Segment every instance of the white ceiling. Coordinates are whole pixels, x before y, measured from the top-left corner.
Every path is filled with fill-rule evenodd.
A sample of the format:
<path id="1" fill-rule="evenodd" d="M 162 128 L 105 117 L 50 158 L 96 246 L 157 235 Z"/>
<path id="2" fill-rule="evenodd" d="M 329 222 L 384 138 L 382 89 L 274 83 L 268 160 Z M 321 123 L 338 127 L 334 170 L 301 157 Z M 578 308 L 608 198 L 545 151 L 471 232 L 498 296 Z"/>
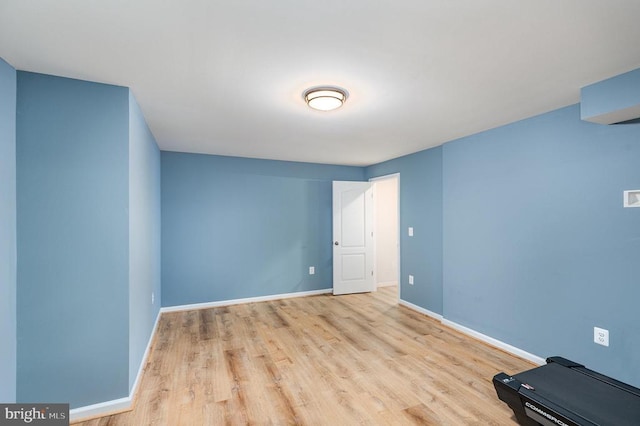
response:
<path id="1" fill-rule="evenodd" d="M 640 67 L 640 1 L 634 0 L 259 0 L 0 0 L 0 56 L 18 69 L 127 86 L 131 88 L 161 149 L 167 150 L 334 164 L 368 165 L 438 145 L 444 142 L 578 102 L 580 87 Z M 344 107 L 332 112 L 310 111 L 301 96 L 308 87 L 327 84 L 345 87 L 351 95 Z"/>

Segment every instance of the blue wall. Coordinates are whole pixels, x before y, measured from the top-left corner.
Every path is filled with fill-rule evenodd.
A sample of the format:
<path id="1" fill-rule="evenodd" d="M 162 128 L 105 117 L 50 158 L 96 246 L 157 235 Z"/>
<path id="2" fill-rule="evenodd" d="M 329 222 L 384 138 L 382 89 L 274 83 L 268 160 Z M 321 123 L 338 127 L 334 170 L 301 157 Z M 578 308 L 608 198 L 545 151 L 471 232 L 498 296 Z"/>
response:
<path id="1" fill-rule="evenodd" d="M 632 71 L 592 84 L 581 89 L 581 118 L 584 120 L 603 122 L 603 118 L 612 115 L 618 118 L 624 116 L 626 120 L 637 119 L 640 115 L 639 111 L 640 105 L 640 68 Z M 611 122 L 611 120 L 605 120 L 604 122 Z"/>
<path id="2" fill-rule="evenodd" d="M 332 288 L 332 180 L 364 180 L 363 169 L 358 167 L 335 166 L 166 152 L 162 152 L 162 305 L 171 306 Z M 308 266 L 316 266 L 316 275 L 308 275 Z"/>
<path id="3" fill-rule="evenodd" d="M 2 342 L 0 353 L 0 402 L 15 402 L 16 392 L 16 156 L 15 152 L 16 146 L 16 70 L 0 58 L 0 296 L 0 342 Z"/>
<path id="4" fill-rule="evenodd" d="M 442 147 L 437 147 L 375 165 L 366 168 L 366 179 L 400 172 L 400 194 L 401 294 L 401 299 L 442 315 Z M 414 237 L 408 237 L 408 227 L 414 227 Z M 408 285 L 408 275 L 414 275 L 414 285 Z"/>
<path id="5" fill-rule="evenodd" d="M 70 402 L 72 408 L 128 396 L 129 330 L 129 256 L 128 175 L 129 171 L 128 122 L 128 89 L 125 88 L 18 71 L 17 132 L 17 234 L 18 266 L 17 270 L 18 366 L 17 401 Z"/>
<path id="6" fill-rule="evenodd" d="M 448 319 L 540 356 L 560 355 L 640 387 L 640 339 L 638 267 L 640 256 L 640 209 L 623 209 L 623 190 L 640 189 L 640 124 L 606 126 L 580 121 L 580 105 L 575 105 L 445 144 L 443 148 L 444 275 L 443 314 Z M 610 329 L 610 348 L 593 344 L 593 326 Z"/>
<path id="7" fill-rule="evenodd" d="M 143 360 L 144 352 L 150 339 L 154 324 L 159 312 L 161 302 L 160 263 L 161 254 L 160 239 L 161 234 L 160 201 L 160 153 L 155 140 L 131 91 L 129 97 L 129 389 L 131 390 Z M 155 297 L 152 304 L 152 293 Z"/>

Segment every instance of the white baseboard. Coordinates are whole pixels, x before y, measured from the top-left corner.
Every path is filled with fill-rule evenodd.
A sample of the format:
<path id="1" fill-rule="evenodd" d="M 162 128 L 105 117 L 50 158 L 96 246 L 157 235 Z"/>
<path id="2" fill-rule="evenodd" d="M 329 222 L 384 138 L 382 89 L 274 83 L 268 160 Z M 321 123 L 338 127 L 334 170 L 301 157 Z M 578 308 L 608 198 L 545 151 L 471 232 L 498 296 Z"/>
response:
<path id="1" fill-rule="evenodd" d="M 443 318 L 442 315 L 436 313 L 423 308 L 411 303 L 401 299 L 398 302 L 399 304 L 407 307 L 418 312 L 428 316 L 442 322 Z"/>
<path id="2" fill-rule="evenodd" d="M 123 398 L 99 403 L 73 409 L 70 410 L 70 422 L 74 423 L 98 417 L 115 414 L 121 412 L 132 410 L 136 393 L 150 353 L 151 346 L 154 340 L 161 314 L 160 310 L 156 317 L 153 328 L 140 364 L 136 378 L 128 396 Z"/>
<path id="3" fill-rule="evenodd" d="M 530 361 L 538 365 L 542 365 L 546 363 L 545 358 L 540 357 L 508 344 L 479 332 L 446 319 L 442 319 L 442 323 L 465 334 L 469 335 L 477 339 L 510 353 Z"/>
<path id="4" fill-rule="evenodd" d="M 491 337 L 454 322 L 446 319 L 441 315 L 428 310 L 401 299 L 398 303 L 411 309 L 426 315 L 440 321 L 442 324 L 468 335 L 514 355 L 532 362 L 538 365 L 542 365 L 546 363 L 545 359 Z"/>
<path id="5" fill-rule="evenodd" d="M 160 311 L 161 313 L 203 309 L 240 304 L 261 302 L 268 301 L 309 296 L 332 293 L 333 289 L 327 289 L 289 293 L 256 297 L 229 300 L 212 302 L 201 303 L 164 307 Z"/>
<path id="6" fill-rule="evenodd" d="M 132 398 L 136 395 L 138 387 L 146 366 L 150 352 L 158 326 L 161 314 L 160 309 L 157 315 L 153 326 L 151 335 L 149 339 L 142 358 L 141 361 L 136 378 L 130 390 L 130 398 Z"/>
<path id="7" fill-rule="evenodd" d="M 72 423 L 113 414 L 130 410 L 132 407 L 132 396 L 118 399 L 99 403 L 70 410 L 70 422 Z"/>

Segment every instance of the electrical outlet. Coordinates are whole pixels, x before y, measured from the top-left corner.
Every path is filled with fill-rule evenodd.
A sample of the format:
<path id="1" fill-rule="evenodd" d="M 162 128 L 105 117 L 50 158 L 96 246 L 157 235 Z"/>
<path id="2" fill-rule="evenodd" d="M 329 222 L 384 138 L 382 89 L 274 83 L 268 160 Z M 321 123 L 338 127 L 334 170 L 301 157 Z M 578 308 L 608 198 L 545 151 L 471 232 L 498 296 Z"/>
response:
<path id="1" fill-rule="evenodd" d="M 409 275 L 408 281 L 410 285 L 414 285 L 414 277 L 413 275 Z"/>
<path id="2" fill-rule="evenodd" d="M 314 266 L 310 266 L 309 269 L 309 275 L 314 275 L 315 273 L 315 268 Z"/>
<path id="3" fill-rule="evenodd" d="M 594 342 L 597 344 L 602 345 L 608 347 L 609 345 L 609 331 L 605 329 L 594 327 Z"/>
<path id="4" fill-rule="evenodd" d="M 413 227 L 408 227 L 408 236 L 412 237 L 414 235 L 414 231 Z"/>

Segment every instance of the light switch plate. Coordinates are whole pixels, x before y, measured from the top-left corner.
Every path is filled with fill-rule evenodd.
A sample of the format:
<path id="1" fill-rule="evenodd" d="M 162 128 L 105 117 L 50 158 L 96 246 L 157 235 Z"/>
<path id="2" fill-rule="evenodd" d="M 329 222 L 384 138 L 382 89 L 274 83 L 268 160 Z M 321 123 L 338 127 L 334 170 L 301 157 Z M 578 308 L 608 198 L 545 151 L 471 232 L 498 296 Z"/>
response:
<path id="1" fill-rule="evenodd" d="M 412 236 L 411 237 L 414 235 L 414 231 L 413 227 L 408 227 L 408 236 Z"/>
<path id="2" fill-rule="evenodd" d="M 625 208 L 632 207 L 640 207 L 640 190 L 626 190 L 628 191 L 624 191 L 624 197 L 623 204 Z"/>

